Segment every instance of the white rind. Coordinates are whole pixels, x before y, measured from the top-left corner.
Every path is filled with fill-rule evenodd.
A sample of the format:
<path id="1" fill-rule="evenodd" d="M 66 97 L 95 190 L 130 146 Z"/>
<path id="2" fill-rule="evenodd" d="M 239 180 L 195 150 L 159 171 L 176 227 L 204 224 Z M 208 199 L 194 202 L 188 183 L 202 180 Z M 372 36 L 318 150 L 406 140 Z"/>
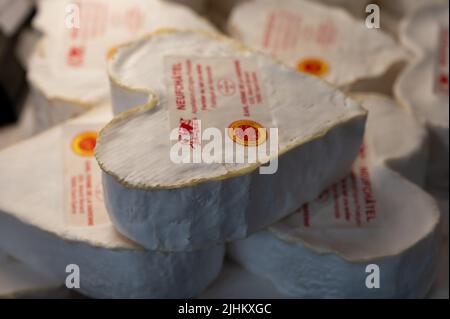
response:
<path id="1" fill-rule="evenodd" d="M 358 81 L 383 76 L 394 64 L 406 60 L 406 51 L 393 40 L 388 34 L 376 29 L 368 29 L 363 21 L 352 16 L 342 8 L 327 6 L 317 2 L 302 0 L 284 0 L 278 1 L 258 0 L 241 4 L 234 9 L 228 21 L 228 31 L 230 35 L 251 47 L 260 50 L 266 50 L 263 45 L 263 36 L 267 14 L 271 11 L 279 11 L 304 14 L 301 23 L 306 24 L 305 20 L 317 28 L 321 21 L 332 21 L 334 26 L 338 29 L 334 46 L 329 49 L 325 49 L 312 42 L 301 39 L 294 57 L 292 53 L 285 57 L 283 52 L 275 53 L 276 57 L 291 67 L 297 69 L 298 62 L 307 58 L 319 58 L 325 61 L 329 67 L 329 72 L 323 75 L 323 79 L 340 88 L 345 88 Z M 307 33 L 302 35 L 307 38 Z M 317 17 L 314 21 L 312 17 Z"/>
<path id="2" fill-rule="evenodd" d="M 286 232 L 282 222 L 267 230 L 254 235 L 245 240 L 233 243 L 229 248 L 230 255 L 249 270 L 272 281 L 281 292 L 297 298 L 421 298 L 425 296 L 434 281 L 440 241 L 437 229 L 439 213 L 432 198 L 417 187 L 383 166 L 374 166 L 372 173 L 374 187 L 386 218 L 384 225 L 360 229 L 350 228 L 322 229 Z M 379 266 L 381 276 L 379 289 L 368 289 L 365 284 L 367 276 L 366 267 L 372 263 Z"/>
<path id="3" fill-rule="evenodd" d="M 242 49 L 237 52 L 238 43 L 215 36 L 189 32 L 165 31 L 119 49 L 110 65 L 113 96 L 117 88 L 143 103 L 150 98 L 141 92 L 153 91 L 158 99 L 144 107 L 136 108 L 119 115 L 101 132 L 96 151 L 96 156 L 104 172 L 103 182 L 108 211 L 119 231 L 149 249 L 175 251 L 192 250 L 244 237 L 280 219 L 299 205 L 314 198 L 318 193 L 348 172 L 361 143 L 365 122 L 365 112 L 358 105 L 316 78 L 298 73 L 275 63 L 270 58 Z M 262 75 L 271 74 L 270 81 L 265 79 L 268 89 L 269 102 L 275 122 L 280 126 L 280 155 L 277 174 L 260 176 L 257 165 L 251 166 L 198 164 L 187 166 L 174 164 L 168 159 L 169 147 L 166 104 L 167 93 L 163 83 L 162 56 L 172 54 L 223 56 L 254 56 L 259 65 Z M 131 100 L 116 101 L 116 111 L 120 110 L 125 101 L 128 108 Z M 300 98 L 293 92 L 303 91 Z M 298 173 L 293 179 L 292 171 Z"/>
<path id="4" fill-rule="evenodd" d="M 394 90 L 396 98 L 407 107 L 422 121 L 427 125 L 430 135 L 429 183 L 439 187 L 448 188 L 448 178 L 449 172 L 448 168 L 449 156 L 449 107 L 448 96 L 439 96 L 434 93 L 435 62 L 438 58 L 438 38 L 440 25 L 448 25 L 448 2 L 447 5 L 431 6 L 418 11 L 405 20 L 401 25 L 400 38 L 403 44 L 413 51 L 414 57 L 409 65 L 400 76 L 395 84 Z"/>
<path id="5" fill-rule="evenodd" d="M 33 26 L 38 30 L 43 33 L 43 37 L 30 58 L 28 78 L 32 87 L 38 94 L 37 100 L 40 106 L 39 111 L 43 113 L 39 123 L 45 128 L 53 126 L 87 111 L 91 108 L 104 105 L 109 102 L 108 78 L 104 70 L 108 50 L 114 45 L 137 38 L 147 33 L 164 27 L 200 29 L 212 31 L 216 30 L 210 23 L 198 16 L 188 8 L 174 3 L 156 0 L 136 0 L 92 1 L 93 5 L 97 3 L 109 6 L 109 10 L 117 13 L 119 9 L 127 10 L 137 4 L 142 9 L 145 16 L 144 27 L 134 35 L 125 35 L 123 31 L 110 31 L 105 37 L 110 37 L 110 44 L 97 45 L 95 53 L 105 57 L 105 61 L 98 65 L 78 68 L 70 68 L 60 62 L 65 54 L 63 35 L 67 30 L 65 23 L 66 7 L 73 1 L 65 0 L 40 0 L 37 15 L 33 22 Z M 95 41 L 91 40 L 91 47 Z M 113 38 L 114 33 L 118 38 Z"/>
<path id="6" fill-rule="evenodd" d="M 189 253 L 170 254 L 145 250 L 120 235 L 111 224 L 94 227 L 70 227 L 64 222 L 62 140 L 62 127 L 59 126 L 36 137 L 9 148 L 0 153 L 0 184 L 9 186 L 0 188 L 0 248 L 38 270 L 56 277 L 63 284 L 67 275 L 65 271 L 67 265 L 76 264 L 80 267 L 81 277 L 81 292 L 89 296 L 100 298 L 185 298 L 197 296 L 215 277 L 220 272 L 224 250 L 222 246 L 212 247 L 206 250 Z M 101 108 L 75 120 L 71 123 L 102 123 L 111 117 L 109 110 Z"/>
<path id="7" fill-rule="evenodd" d="M 375 159 L 384 163 L 389 167 L 417 185 L 424 186 L 426 178 L 426 169 L 428 161 L 428 134 L 426 128 L 404 107 L 396 103 L 396 101 L 387 96 L 370 93 L 361 93 L 352 95 L 357 100 L 361 102 L 363 107 L 369 112 L 366 128 L 365 139 L 371 155 Z"/>

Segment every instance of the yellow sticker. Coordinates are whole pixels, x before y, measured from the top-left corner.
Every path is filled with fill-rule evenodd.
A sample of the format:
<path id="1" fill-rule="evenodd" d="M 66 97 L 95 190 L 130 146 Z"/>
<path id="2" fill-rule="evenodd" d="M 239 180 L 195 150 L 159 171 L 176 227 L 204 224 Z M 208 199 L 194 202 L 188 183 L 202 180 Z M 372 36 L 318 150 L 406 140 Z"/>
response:
<path id="1" fill-rule="evenodd" d="M 328 73 L 329 68 L 327 63 L 320 59 L 316 58 L 309 58 L 300 61 L 297 67 L 298 71 L 306 73 L 320 77 Z"/>
<path id="2" fill-rule="evenodd" d="M 254 121 L 248 120 L 240 120 L 234 122 L 229 126 L 228 133 L 230 137 L 234 142 L 244 146 L 257 146 L 263 144 L 267 139 L 267 130 L 260 124 Z"/>
<path id="3" fill-rule="evenodd" d="M 76 154 L 83 157 L 91 157 L 94 155 L 94 151 L 96 144 L 97 137 L 97 133 L 96 132 L 92 132 L 88 131 L 90 132 L 84 132 L 80 134 L 79 134 L 73 139 L 72 144 L 72 149 L 74 152 Z"/>

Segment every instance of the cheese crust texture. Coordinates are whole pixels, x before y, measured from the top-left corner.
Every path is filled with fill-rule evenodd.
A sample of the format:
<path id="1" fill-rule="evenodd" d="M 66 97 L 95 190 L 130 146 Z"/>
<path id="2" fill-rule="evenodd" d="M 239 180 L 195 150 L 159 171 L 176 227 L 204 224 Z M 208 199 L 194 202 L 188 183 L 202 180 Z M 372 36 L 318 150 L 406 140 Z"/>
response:
<path id="1" fill-rule="evenodd" d="M 39 125 L 44 129 L 81 114 L 94 107 L 101 106 L 109 102 L 108 79 L 105 72 L 106 59 L 112 46 L 134 39 L 163 27 L 200 29 L 213 31 L 214 27 L 210 23 L 193 12 L 187 7 L 173 3 L 157 0 L 80 0 L 79 6 L 68 0 L 40 0 L 38 4 L 38 13 L 33 22 L 34 28 L 41 32 L 43 36 L 33 53 L 30 61 L 28 78 L 35 92 L 40 118 Z M 79 28 L 74 24 L 79 22 Z M 79 19 L 74 15 L 78 13 Z"/>
<path id="2" fill-rule="evenodd" d="M 404 177 L 419 186 L 424 186 L 426 181 L 426 177 L 429 147 L 429 138 L 428 133 L 425 127 L 408 109 L 389 97 L 384 95 L 371 93 L 360 93 L 351 95 L 355 100 L 359 101 L 362 105 L 369 113 L 365 133 L 365 141 L 366 145 L 371 151 L 372 158 L 382 162 L 393 170 L 399 173 Z"/>
<path id="3" fill-rule="evenodd" d="M 449 50 L 449 16 L 448 5 L 430 6 L 420 10 L 405 20 L 401 26 L 400 37 L 403 44 L 413 51 L 414 55 L 409 65 L 401 75 L 395 85 L 394 89 L 397 99 L 407 107 L 421 120 L 426 124 L 430 132 L 430 150 L 429 173 L 430 183 L 436 186 L 448 187 L 449 137 L 449 88 L 448 84 L 449 68 L 448 54 Z"/>
<path id="4" fill-rule="evenodd" d="M 109 65 L 114 108 L 118 112 L 136 105 L 144 104 L 120 114 L 101 131 L 95 155 L 104 173 L 104 187 L 108 211 L 115 224 L 122 233 L 150 249 L 175 251 L 195 249 L 244 237 L 278 220 L 300 204 L 314 198 L 323 189 L 347 173 L 362 141 L 366 116 L 366 112 L 355 102 L 317 78 L 295 72 L 265 56 L 248 50 L 232 40 L 220 36 L 197 32 L 166 30 L 149 36 L 143 40 L 118 48 Z M 260 161 L 254 164 L 175 164 L 169 159 L 168 99 L 169 93 L 163 81 L 163 58 L 172 55 L 230 58 L 255 62 L 262 77 L 260 85 L 265 92 L 267 105 L 274 124 L 278 129 L 278 145 L 274 157 L 278 159 L 278 170 L 274 175 L 259 174 Z"/>
<path id="5" fill-rule="evenodd" d="M 188 298 L 197 296 L 216 276 L 221 268 L 224 251 L 222 246 L 215 246 L 207 249 L 189 253 L 165 253 L 145 250 L 140 246 L 121 236 L 110 222 L 102 225 L 90 227 L 77 227 L 67 224 L 64 213 L 64 200 L 62 146 L 62 127 L 58 126 L 36 137 L 9 148 L 0 153 L 0 165 L 1 171 L 0 184 L 9 186 L 0 188 L 0 248 L 39 271 L 53 276 L 63 284 L 67 276 L 66 267 L 72 263 L 80 268 L 80 293 L 97 298 Z M 92 111 L 70 123 L 76 124 L 103 123 L 112 117 L 109 110 L 101 108 Z"/>
<path id="6" fill-rule="evenodd" d="M 367 28 L 364 22 L 352 16 L 342 8 L 326 6 L 317 2 L 301 0 L 283 0 L 279 1 L 261 0 L 257 0 L 244 3 L 234 8 L 228 23 L 228 33 L 248 46 L 265 52 L 282 61 L 292 68 L 318 76 L 338 87 L 345 88 L 360 80 L 379 77 L 388 71 L 394 64 L 405 60 L 406 56 L 405 51 L 388 35 L 378 30 Z"/>
<path id="7" fill-rule="evenodd" d="M 436 271 L 440 238 L 439 227 L 440 213 L 432 197 L 391 169 L 397 170 L 415 182 L 423 181 L 426 161 L 422 154 L 426 151 L 426 134 L 423 127 L 404 109 L 398 106 L 390 98 L 379 95 L 363 94 L 355 96 L 369 112 L 365 142 L 349 176 L 322 193 L 316 200 L 303 206 L 290 216 L 261 232 L 229 245 L 229 255 L 252 272 L 268 279 L 282 292 L 290 296 L 300 298 L 423 298 L 432 285 Z M 367 289 L 366 278 L 370 275 L 366 270 L 369 265 L 375 265 L 379 268 L 381 279 L 379 289 Z"/>

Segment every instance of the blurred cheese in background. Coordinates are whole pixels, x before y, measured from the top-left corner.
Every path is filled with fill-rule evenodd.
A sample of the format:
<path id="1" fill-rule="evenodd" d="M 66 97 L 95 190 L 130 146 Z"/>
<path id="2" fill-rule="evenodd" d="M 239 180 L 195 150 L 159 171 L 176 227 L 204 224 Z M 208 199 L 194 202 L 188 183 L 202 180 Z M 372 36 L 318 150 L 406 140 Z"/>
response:
<path id="1" fill-rule="evenodd" d="M 0 0 L 0 32 L 7 36 L 11 36 L 16 33 L 23 23 L 31 13 L 33 8 L 31 0 Z"/>
<path id="2" fill-rule="evenodd" d="M 199 17 L 187 7 L 156 0 L 82 0 L 74 2 L 67 0 L 40 0 L 38 4 L 38 14 L 32 23 L 43 35 L 30 61 L 28 77 L 33 88 L 37 113 L 38 127 L 44 129 L 108 101 L 108 82 L 105 70 L 106 60 L 110 47 L 137 37 L 161 27 L 169 27 L 213 30 L 212 26 L 205 20 Z"/>
<path id="3" fill-rule="evenodd" d="M 359 101 L 368 112 L 368 120 L 366 125 L 365 138 L 366 147 L 370 150 L 370 155 L 378 161 L 382 161 L 384 164 L 419 186 L 423 187 L 425 184 L 428 155 L 428 134 L 426 129 L 404 106 L 397 104 L 395 100 L 387 96 L 371 93 L 352 94 L 352 96 L 355 100 Z"/>
<path id="4" fill-rule="evenodd" d="M 203 14 L 207 12 L 208 5 L 208 1 L 210 0 L 164 0 L 167 1 L 177 3 L 185 5 L 189 7 L 193 10 L 200 14 Z M 228 2 L 228 0 L 224 0 L 226 1 L 221 1 L 224 2 Z"/>
<path id="5" fill-rule="evenodd" d="M 418 187 L 390 169 L 394 168 L 414 180 L 415 170 L 424 170 L 424 131 L 413 117 L 387 97 L 370 94 L 356 96 L 369 111 L 366 140 L 350 176 L 337 183 L 319 196 L 317 200 L 303 206 L 290 216 L 265 231 L 230 245 L 230 254 L 237 261 L 255 273 L 269 279 L 281 292 L 294 297 L 343 298 L 420 298 L 425 296 L 434 282 L 439 255 L 440 236 L 438 226 L 440 214 L 434 199 Z M 380 289 L 367 289 L 365 282 L 367 276 L 366 267 L 373 263 L 380 267 L 382 281 Z M 391 112 L 392 120 L 386 117 Z"/>
<path id="6" fill-rule="evenodd" d="M 449 20 L 448 5 L 438 5 L 424 8 L 417 11 L 405 20 L 401 27 L 400 36 L 402 43 L 412 51 L 414 55 L 409 66 L 403 72 L 395 85 L 395 94 L 399 101 L 407 107 L 422 121 L 426 124 L 430 131 L 430 138 L 429 183 L 434 186 L 448 188 L 449 166 L 449 66 Z"/>
<path id="7" fill-rule="evenodd" d="M 407 17 L 413 14 L 417 11 L 431 5 L 447 4 L 448 6 L 449 0 L 381 0 L 376 0 L 375 3 L 380 6 L 381 12 L 381 28 L 386 31 L 390 33 L 394 36 L 398 36 L 400 24 L 403 18 Z"/>
<path id="8" fill-rule="evenodd" d="M 221 268 L 224 248 L 220 246 L 190 253 L 163 253 L 155 251 L 147 251 L 118 234 L 109 219 L 104 208 L 96 206 L 103 202 L 103 194 L 99 178 L 100 169 L 96 166 L 91 154 L 94 144 L 91 135 L 91 125 L 104 123 L 112 117 L 108 108 L 98 108 L 72 122 L 52 129 L 0 152 L 0 184 L 9 186 L 0 188 L 0 249 L 42 273 L 55 277 L 63 285 L 67 275 L 66 268 L 70 263 L 79 266 L 81 274 L 80 292 L 92 297 L 103 298 L 152 298 L 177 297 L 184 298 L 197 296 L 215 278 Z M 80 164 L 84 174 L 75 172 L 73 163 Z M 73 128 L 72 134 L 66 136 L 67 128 Z M 79 133 L 75 135 L 74 127 L 79 129 Z M 79 136 L 87 138 L 80 141 Z"/>
<path id="9" fill-rule="evenodd" d="M 292 68 L 318 76 L 340 88 L 347 89 L 359 81 L 383 76 L 395 63 L 403 61 L 406 57 L 404 49 L 400 46 L 388 35 L 376 29 L 370 29 L 366 27 L 364 20 L 354 18 L 342 9 L 334 7 L 327 7 L 319 3 L 302 0 L 281 0 L 276 2 L 268 0 L 259 0 L 245 3 L 234 8 L 228 24 L 228 30 L 231 35 L 251 47 L 262 50 L 272 55 Z"/>
<path id="10" fill-rule="evenodd" d="M 373 3 L 373 1 L 369 0 L 319 0 L 317 1 L 327 5 L 340 7 L 346 10 L 354 16 L 358 18 L 362 18 L 363 20 L 367 16 L 366 9 L 367 5 L 371 3 Z"/>

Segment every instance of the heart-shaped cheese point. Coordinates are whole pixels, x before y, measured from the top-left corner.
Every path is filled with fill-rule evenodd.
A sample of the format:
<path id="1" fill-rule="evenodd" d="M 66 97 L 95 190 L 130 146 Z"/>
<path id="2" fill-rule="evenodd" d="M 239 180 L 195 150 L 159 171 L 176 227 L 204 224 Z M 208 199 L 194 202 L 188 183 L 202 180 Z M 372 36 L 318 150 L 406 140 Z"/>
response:
<path id="1" fill-rule="evenodd" d="M 411 63 L 402 74 L 395 85 L 395 94 L 399 101 L 411 109 L 415 115 L 426 123 L 430 131 L 431 143 L 429 167 L 430 183 L 448 188 L 449 136 L 449 33 L 449 17 L 448 4 L 441 6 L 431 6 L 418 11 L 402 24 L 400 36 L 403 43 L 416 53 Z"/>
<path id="2" fill-rule="evenodd" d="M 347 298 L 391 298 L 424 297 L 433 282 L 439 241 L 438 228 L 440 213 L 434 200 L 422 190 L 392 170 L 394 169 L 415 182 L 423 181 L 426 161 L 426 131 L 405 109 L 398 106 L 390 98 L 371 94 L 362 94 L 355 96 L 369 112 L 364 145 L 350 175 L 332 186 L 315 200 L 303 206 L 290 216 L 266 230 L 230 245 L 230 252 L 233 258 L 253 272 L 271 280 L 280 291 L 294 297 Z M 367 289 L 366 278 L 374 279 L 365 270 L 375 271 L 371 265 L 379 267 L 380 289 Z M 375 283 L 370 280 L 369 285 Z"/>
<path id="3" fill-rule="evenodd" d="M 366 113 L 359 105 L 317 78 L 296 72 L 274 61 L 270 57 L 250 51 L 234 41 L 221 36 L 195 32 L 167 30 L 153 34 L 142 40 L 118 48 L 109 66 L 115 112 L 135 105 L 144 104 L 119 115 L 102 130 L 96 149 L 96 157 L 104 172 L 104 186 L 108 210 L 115 224 L 122 233 L 150 249 L 173 250 L 190 250 L 243 237 L 270 224 L 289 213 L 301 203 L 311 200 L 328 185 L 348 173 L 362 140 Z M 172 143 L 183 144 L 197 153 L 199 161 L 178 162 L 173 159 L 174 150 Z M 216 129 L 218 137 L 213 139 L 215 158 L 211 161 L 198 136 L 209 128 Z M 257 133 L 247 138 L 235 132 L 253 127 Z M 266 156 L 259 157 L 259 150 L 269 150 L 271 160 L 268 167 L 260 167 L 268 161 Z M 258 156 L 253 162 L 248 154 L 258 151 Z M 240 152 L 247 154 L 243 162 L 237 160 Z M 201 126 L 193 120 L 201 120 Z"/>
<path id="4" fill-rule="evenodd" d="M 244 3 L 236 7 L 233 11 L 228 24 L 228 30 L 231 35 L 249 46 L 263 51 L 273 56 L 299 71 L 308 73 L 321 77 L 336 86 L 344 88 L 359 80 L 381 76 L 395 63 L 405 59 L 405 52 L 392 38 L 375 28 L 369 28 L 363 20 L 356 19 L 342 9 L 304 0 L 284 0 L 278 1 L 259 0 Z"/>
<path id="5" fill-rule="evenodd" d="M 428 136 L 426 128 L 404 107 L 398 104 L 392 99 L 386 96 L 370 93 L 362 93 L 351 96 L 356 100 L 359 101 L 362 105 L 369 113 L 366 128 L 365 138 L 366 146 L 371 150 L 369 154 L 376 161 L 383 162 L 392 169 L 411 181 L 420 186 L 425 185 L 426 169 L 428 158 Z"/>
<path id="6" fill-rule="evenodd" d="M 206 250 L 189 253 L 165 253 L 154 251 L 147 251 L 120 235 L 108 219 L 104 220 L 102 224 L 80 226 L 68 222 L 72 216 L 65 216 L 64 198 L 68 195 L 64 186 L 65 168 L 72 168 L 64 164 L 62 152 L 66 147 L 63 135 L 65 127 L 59 126 L 38 136 L 0 152 L 0 183 L 9 187 L 0 187 L 0 248 L 39 271 L 52 275 L 63 285 L 67 276 L 66 269 L 67 265 L 78 265 L 80 272 L 80 293 L 97 298 L 185 298 L 197 296 L 216 276 L 220 271 L 224 250 L 223 246 L 211 247 Z M 99 108 L 67 124 L 82 127 L 106 122 L 112 116 L 107 108 Z M 94 192 L 95 198 L 102 195 L 100 180 Z M 99 167 L 91 167 L 91 173 Z M 88 192 L 82 192 L 88 197 Z"/>
<path id="7" fill-rule="evenodd" d="M 43 0 L 38 2 L 38 13 L 33 22 L 34 27 L 43 33 L 43 38 L 36 48 L 29 65 L 29 79 L 35 91 L 39 115 L 37 119 L 39 128 L 43 129 L 78 115 L 95 106 L 103 104 L 109 100 L 108 80 L 105 72 L 106 60 L 111 53 L 110 47 L 131 40 L 163 27 L 215 30 L 213 26 L 184 6 L 157 0 L 83 0 L 75 2 L 68 0 Z"/>

